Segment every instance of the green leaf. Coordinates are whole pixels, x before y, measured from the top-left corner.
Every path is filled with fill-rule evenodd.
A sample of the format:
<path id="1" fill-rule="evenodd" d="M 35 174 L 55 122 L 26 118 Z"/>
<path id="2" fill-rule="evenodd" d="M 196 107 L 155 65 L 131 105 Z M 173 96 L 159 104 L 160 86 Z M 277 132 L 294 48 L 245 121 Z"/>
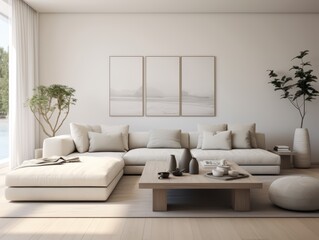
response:
<path id="1" fill-rule="evenodd" d="M 292 60 L 297 59 L 301 59 L 305 56 L 308 55 L 309 51 L 310 50 L 303 50 L 305 51 L 301 51 L 299 55 L 293 58 Z"/>
<path id="2" fill-rule="evenodd" d="M 311 62 L 305 62 L 300 64 L 303 66 L 313 66 L 309 63 Z"/>
<path id="3" fill-rule="evenodd" d="M 34 93 L 32 97 L 28 99 L 26 104 L 28 105 L 33 113 L 40 115 L 38 116 L 44 120 L 42 121 L 38 118 L 36 118 L 46 135 L 50 136 L 54 136 L 61 126 L 65 119 L 68 115 L 70 107 L 70 105 L 74 105 L 76 103 L 76 99 L 74 97 L 75 90 L 65 85 L 54 84 L 47 87 L 41 85 L 34 89 Z M 49 133 L 44 126 L 44 122 L 52 132 L 53 133 Z M 56 117 L 54 118 L 51 117 L 56 115 Z"/>

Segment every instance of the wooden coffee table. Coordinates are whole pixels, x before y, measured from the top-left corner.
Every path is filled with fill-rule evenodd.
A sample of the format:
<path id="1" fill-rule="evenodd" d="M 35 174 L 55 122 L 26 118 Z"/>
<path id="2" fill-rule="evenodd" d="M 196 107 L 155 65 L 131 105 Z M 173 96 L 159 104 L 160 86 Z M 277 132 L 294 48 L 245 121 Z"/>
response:
<path id="1" fill-rule="evenodd" d="M 209 178 L 204 175 L 212 170 L 208 168 L 203 169 L 200 165 L 200 171 L 198 175 L 184 174 L 183 176 L 177 177 L 170 174 L 169 179 L 158 179 L 158 172 L 167 171 L 168 167 L 168 163 L 163 161 L 148 161 L 145 166 L 139 182 L 139 189 L 152 189 L 153 193 L 153 211 L 167 211 L 167 191 L 170 189 L 230 189 L 232 192 L 232 206 L 235 211 L 250 211 L 250 190 L 256 188 L 262 188 L 262 182 L 258 180 L 243 169 L 233 162 L 227 161 L 231 165 L 231 169 L 236 170 L 242 173 L 249 174 L 249 177 L 245 178 L 227 181 Z"/>

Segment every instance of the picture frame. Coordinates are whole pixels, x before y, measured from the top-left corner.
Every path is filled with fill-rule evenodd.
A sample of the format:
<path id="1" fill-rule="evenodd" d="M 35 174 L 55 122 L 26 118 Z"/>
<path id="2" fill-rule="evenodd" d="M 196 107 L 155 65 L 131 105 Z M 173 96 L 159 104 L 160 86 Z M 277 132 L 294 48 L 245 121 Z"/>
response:
<path id="1" fill-rule="evenodd" d="M 109 116 L 113 116 L 136 117 L 144 115 L 144 56 L 110 56 L 109 59 Z"/>
<path id="2" fill-rule="evenodd" d="M 146 103 L 146 116 L 180 116 L 180 57 L 174 56 L 146 56 L 145 59 L 145 75 L 146 95 L 145 99 Z"/>
<path id="3" fill-rule="evenodd" d="M 215 56 L 182 56 L 181 59 L 181 74 L 182 78 L 181 85 L 181 116 L 207 116 L 211 117 L 216 116 L 215 93 Z"/>

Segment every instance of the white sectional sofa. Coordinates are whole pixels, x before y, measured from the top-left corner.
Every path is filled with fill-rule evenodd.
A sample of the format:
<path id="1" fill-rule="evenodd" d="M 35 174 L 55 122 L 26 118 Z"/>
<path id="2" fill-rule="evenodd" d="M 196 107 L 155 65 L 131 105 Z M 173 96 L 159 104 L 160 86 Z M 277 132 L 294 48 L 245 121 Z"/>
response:
<path id="1" fill-rule="evenodd" d="M 167 161 L 172 153 L 174 154 L 178 162 L 183 152 L 184 148 L 189 148 L 192 154 L 197 160 L 216 159 L 226 159 L 234 161 L 252 174 L 280 174 L 280 156 L 265 150 L 265 135 L 262 133 L 256 133 L 258 148 L 246 149 L 216 150 L 204 150 L 196 148 L 199 132 L 181 133 L 181 144 L 182 148 L 177 149 L 161 148 L 147 148 L 147 145 L 149 137 L 149 132 L 131 132 L 129 135 L 129 146 L 130 150 L 126 152 L 92 152 L 80 153 L 76 152 L 75 146 L 72 137 L 69 135 L 65 135 L 53 138 L 44 139 L 43 152 L 43 156 L 48 157 L 54 155 L 89 156 L 105 156 L 122 158 L 124 161 L 124 174 L 141 174 L 146 161 L 159 160 Z"/>
<path id="2" fill-rule="evenodd" d="M 80 156 L 81 163 L 70 163 L 59 165 L 40 167 L 20 168 L 9 173 L 6 177 L 6 199 L 14 201 L 105 201 L 109 196 L 123 174 L 141 174 L 146 162 L 156 160 L 167 161 L 173 153 L 178 161 L 179 161 L 185 148 L 190 149 L 192 155 L 199 160 L 214 159 L 221 159 L 232 160 L 247 170 L 252 174 L 280 174 L 280 156 L 265 150 L 265 135 L 261 133 L 254 133 L 256 146 L 254 148 L 225 150 L 215 149 L 214 150 L 198 148 L 198 142 L 200 138 L 200 132 L 180 133 L 179 137 L 180 145 L 178 148 L 150 147 L 149 142 L 152 135 L 148 132 L 131 132 L 126 136 L 122 132 L 123 141 L 127 141 L 126 145 L 127 151 L 116 152 L 108 151 L 92 151 L 91 147 L 80 144 L 70 135 L 63 135 L 45 139 L 43 145 L 43 157 L 58 156 Z M 89 136 L 85 136 L 84 141 L 86 145 L 93 143 L 85 139 Z M 81 147 L 81 152 L 78 152 L 79 146 Z M 125 140 L 124 136 L 129 139 Z M 99 147 L 98 143 L 95 147 Z M 100 131 L 99 128 L 95 131 Z"/>

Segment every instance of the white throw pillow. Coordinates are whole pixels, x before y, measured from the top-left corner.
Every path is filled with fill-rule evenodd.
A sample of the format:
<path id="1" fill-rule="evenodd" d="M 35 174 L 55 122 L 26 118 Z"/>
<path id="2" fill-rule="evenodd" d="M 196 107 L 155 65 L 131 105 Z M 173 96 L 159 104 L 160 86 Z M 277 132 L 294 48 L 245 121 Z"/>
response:
<path id="1" fill-rule="evenodd" d="M 216 133 L 218 131 L 226 131 L 227 129 L 227 124 L 213 124 L 215 125 L 209 124 L 198 124 L 197 127 L 197 129 L 199 133 L 198 139 L 198 143 L 197 147 L 199 150 L 202 146 L 203 134 L 204 131 Z"/>
<path id="2" fill-rule="evenodd" d="M 232 149 L 231 132 L 232 131 L 223 131 L 215 134 L 212 132 L 203 132 L 203 138 L 202 145 L 202 149 L 206 150 L 213 149 L 226 150 L 230 150 Z"/>
<path id="3" fill-rule="evenodd" d="M 123 133 L 112 133 L 108 134 L 92 132 L 88 132 L 89 139 L 90 141 L 89 152 L 121 152 L 125 151 L 123 143 L 122 134 Z"/>
<path id="4" fill-rule="evenodd" d="M 244 130 L 232 130 L 232 148 L 239 149 L 250 149 L 251 147 L 251 138 L 250 131 Z"/>
<path id="5" fill-rule="evenodd" d="M 129 150 L 128 141 L 128 137 L 129 125 L 101 125 L 102 131 L 102 133 L 122 133 L 123 143 L 125 150 Z"/>
<path id="6" fill-rule="evenodd" d="M 88 132 L 101 132 L 101 127 L 97 125 L 89 125 L 74 123 L 70 123 L 70 131 L 71 135 L 76 147 L 77 151 L 81 153 L 86 152 L 88 151 L 89 147 L 89 141 Z"/>
<path id="7" fill-rule="evenodd" d="M 250 136 L 251 146 L 253 148 L 258 148 L 257 143 L 256 134 L 256 124 L 254 123 L 250 124 L 228 124 L 228 128 L 226 129 L 233 131 L 238 131 L 236 130 L 244 131 L 248 131 L 250 132 Z"/>
<path id="8" fill-rule="evenodd" d="M 181 148 L 181 130 L 171 130 L 159 129 L 157 130 L 153 130 L 150 132 L 149 139 L 147 146 L 147 148 Z"/>

